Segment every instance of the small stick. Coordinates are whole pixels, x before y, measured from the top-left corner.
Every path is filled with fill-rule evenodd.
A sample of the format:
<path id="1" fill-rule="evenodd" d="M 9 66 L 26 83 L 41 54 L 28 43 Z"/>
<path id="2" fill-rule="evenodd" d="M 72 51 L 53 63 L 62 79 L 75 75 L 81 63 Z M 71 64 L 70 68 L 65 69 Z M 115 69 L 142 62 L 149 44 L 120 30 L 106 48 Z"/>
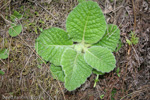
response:
<path id="1" fill-rule="evenodd" d="M 136 15 L 135 8 L 134 1 L 132 0 L 133 9 L 134 17 L 134 33 L 136 29 Z"/>

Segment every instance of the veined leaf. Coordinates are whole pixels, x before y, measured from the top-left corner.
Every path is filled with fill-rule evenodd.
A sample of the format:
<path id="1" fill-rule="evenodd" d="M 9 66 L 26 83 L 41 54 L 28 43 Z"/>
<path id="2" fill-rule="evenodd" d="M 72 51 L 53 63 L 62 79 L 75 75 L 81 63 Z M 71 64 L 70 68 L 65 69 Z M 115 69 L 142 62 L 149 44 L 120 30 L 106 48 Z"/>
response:
<path id="1" fill-rule="evenodd" d="M 113 51 L 115 51 L 116 48 L 118 43 L 119 43 L 120 36 L 120 32 L 119 28 L 115 25 L 111 24 L 108 24 L 108 29 L 107 29 L 105 34 L 104 37 L 97 43 L 93 45 L 99 46 L 106 47 L 112 50 Z"/>
<path id="2" fill-rule="evenodd" d="M 65 49 L 72 46 L 73 43 L 70 39 L 69 41 L 68 35 L 65 31 L 59 28 L 49 28 L 51 29 L 44 30 L 40 35 L 36 41 L 36 43 L 35 48 L 37 52 L 41 57 L 47 61 L 49 61 L 57 66 L 59 66 L 60 65 L 61 57 Z"/>
<path id="3" fill-rule="evenodd" d="M 9 32 L 8 32 L 10 36 L 14 37 L 20 34 L 22 30 L 22 25 L 17 25 L 11 24 L 11 27 L 9 28 Z"/>
<path id="4" fill-rule="evenodd" d="M 98 42 L 103 36 L 105 33 L 106 27 L 106 23 L 105 18 L 103 14 L 101 9 L 96 2 L 88 1 L 86 2 L 78 3 L 80 4 L 73 9 L 73 10 L 68 16 L 66 23 L 66 27 L 68 34 L 69 32 L 70 37 L 72 37 L 74 42 L 79 42 L 92 43 L 90 44 Z"/>
<path id="5" fill-rule="evenodd" d="M 52 73 L 53 78 L 56 79 L 60 80 L 60 81 L 64 82 L 64 80 L 65 76 L 61 66 L 56 66 L 53 64 L 51 64 L 50 69 Z"/>
<path id="6" fill-rule="evenodd" d="M 115 58 L 111 52 L 112 51 L 108 49 L 103 47 L 98 46 L 94 46 L 86 50 L 85 55 L 84 57 L 87 63 L 92 67 L 98 71 L 101 71 L 102 73 L 109 72 L 115 68 L 116 67 L 115 63 L 116 65 L 116 61 Z"/>
<path id="7" fill-rule="evenodd" d="M 61 29 L 57 28 L 53 28 L 42 31 L 42 33 L 36 41 L 36 43 L 35 48 L 37 52 L 44 60 L 49 61 L 53 64 L 50 69 L 53 73 L 54 74 L 54 78 L 57 77 L 59 81 L 60 80 L 65 82 L 65 88 L 70 91 L 74 90 L 84 83 L 91 74 L 92 72 L 98 75 L 97 76 L 94 86 L 95 86 L 99 75 L 103 75 L 104 73 L 112 71 L 116 66 L 116 61 L 112 51 L 114 51 L 117 45 L 118 41 L 120 37 L 120 31 L 117 26 L 113 25 L 108 25 L 108 30 L 106 31 L 107 27 L 104 15 L 103 14 L 101 9 L 96 2 L 91 1 L 87 0 L 77 0 L 80 2 L 77 7 L 74 8 L 72 12 L 68 15 L 68 17 L 66 21 L 66 28 L 67 32 Z"/>
<path id="8" fill-rule="evenodd" d="M 65 86 L 67 89 L 67 90 L 71 91 L 75 89 L 85 82 L 87 78 L 91 75 L 92 71 L 92 68 L 86 63 L 84 59 L 83 54 L 79 53 L 78 53 L 73 49 L 69 48 L 68 50 L 67 48 L 62 57 L 62 61 L 61 62 L 63 70 L 65 74 Z"/>

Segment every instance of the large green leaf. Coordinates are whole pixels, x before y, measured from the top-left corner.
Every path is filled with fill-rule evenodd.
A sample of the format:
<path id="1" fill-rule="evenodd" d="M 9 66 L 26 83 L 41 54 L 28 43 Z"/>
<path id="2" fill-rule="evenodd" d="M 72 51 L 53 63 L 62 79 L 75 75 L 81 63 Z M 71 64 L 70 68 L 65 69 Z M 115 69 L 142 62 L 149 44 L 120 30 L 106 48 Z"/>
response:
<path id="1" fill-rule="evenodd" d="M 86 56 L 84 56 L 87 63 L 92 67 L 98 71 L 101 71 L 102 73 L 109 72 L 115 68 L 116 67 L 115 63 L 116 65 L 116 61 L 115 58 L 112 53 L 111 50 L 100 46 L 94 46 L 86 50 L 85 55 Z"/>
<path id="2" fill-rule="evenodd" d="M 14 37 L 20 34 L 22 30 L 22 25 L 19 25 L 11 24 L 11 27 L 9 28 L 9 32 L 8 32 L 10 36 Z"/>
<path id="3" fill-rule="evenodd" d="M 103 36 L 105 34 L 106 26 L 105 18 L 103 14 L 101 9 L 96 2 L 90 1 L 85 2 L 79 3 L 79 5 L 75 7 L 72 11 L 68 16 L 66 23 L 66 27 L 68 34 L 69 32 L 70 37 L 74 38 L 73 39 L 73 41 L 77 42 L 94 43 L 98 42 Z"/>
<path id="4" fill-rule="evenodd" d="M 105 34 L 103 38 L 97 43 L 94 45 L 99 46 L 101 46 L 106 47 L 112 50 L 113 51 L 115 51 L 116 48 L 118 43 L 119 43 L 120 35 L 120 30 L 119 29 L 116 25 L 110 24 L 108 25 L 108 29 L 107 29 Z"/>
<path id="5" fill-rule="evenodd" d="M 7 49 L 0 49 L 0 59 L 4 59 L 8 58 L 8 55 L 9 53 Z"/>
<path id="6" fill-rule="evenodd" d="M 60 81 L 64 82 L 64 78 L 65 76 L 61 66 L 56 66 L 53 64 L 51 64 L 50 69 L 52 73 L 53 78 L 56 79 L 60 80 Z"/>
<path id="7" fill-rule="evenodd" d="M 79 53 L 78 53 L 73 49 L 69 48 L 71 49 L 67 49 L 64 53 L 62 57 L 62 61 L 61 62 L 63 70 L 65 74 L 65 86 L 67 89 L 67 90 L 71 91 L 77 88 L 77 87 L 81 87 L 79 86 L 84 83 L 91 74 L 92 72 L 92 68 L 86 63 L 84 59 L 83 54 Z"/>
<path id="8" fill-rule="evenodd" d="M 37 52 L 41 57 L 47 61 L 49 61 L 57 66 L 60 65 L 61 57 L 65 49 L 72 46 L 72 44 L 73 44 L 71 40 L 69 40 L 68 35 L 65 31 L 59 28 L 49 28 L 51 29 L 44 30 L 40 35 L 36 41 L 36 43 L 35 48 Z"/>

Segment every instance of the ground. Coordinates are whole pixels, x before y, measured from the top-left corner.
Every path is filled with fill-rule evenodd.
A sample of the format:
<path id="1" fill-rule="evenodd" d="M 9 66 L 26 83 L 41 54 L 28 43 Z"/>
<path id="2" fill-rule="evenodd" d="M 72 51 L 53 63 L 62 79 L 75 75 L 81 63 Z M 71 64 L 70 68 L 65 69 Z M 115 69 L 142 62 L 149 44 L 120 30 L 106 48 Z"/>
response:
<path id="1" fill-rule="evenodd" d="M 44 100 L 52 99 L 61 100 L 102 100 L 150 100 L 150 16 L 150 2 L 147 0 L 92 0 L 97 2 L 102 9 L 106 18 L 107 23 L 115 24 L 118 25 L 121 31 L 121 39 L 122 45 L 120 49 L 116 52 L 114 52 L 117 62 L 117 67 L 111 72 L 99 77 L 99 81 L 94 89 L 93 85 L 96 75 L 91 75 L 86 82 L 79 88 L 71 92 L 67 91 L 64 87 L 63 83 L 53 79 L 51 74 L 49 70 L 50 63 L 48 61 L 46 64 L 42 63 L 40 57 L 36 53 L 34 49 L 35 40 L 39 35 L 41 29 L 47 29 L 51 27 L 57 27 L 65 29 L 65 21 L 67 17 L 69 12 L 78 4 L 77 0 L 12 0 L 0 0 L 0 48 L 7 48 L 9 51 L 9 57 L 6 59 L 0 61 L 0 69 L 6 73 L 0 76 L 0 99 L 12 99 L 27 100 L 31 99 Z M 16 10 L 24 16 L 21 19 L 16 21 L 16 23 L 21 23 L 23 27 L 21 34 L 15 37 L 11 37 L 8 33 L 9 28 L 11 24 L 10 16 Z M 130 32 L 133 32 L 139 39 L 137 44 L 129 45 L 126 40 L 131 38 Z"/>

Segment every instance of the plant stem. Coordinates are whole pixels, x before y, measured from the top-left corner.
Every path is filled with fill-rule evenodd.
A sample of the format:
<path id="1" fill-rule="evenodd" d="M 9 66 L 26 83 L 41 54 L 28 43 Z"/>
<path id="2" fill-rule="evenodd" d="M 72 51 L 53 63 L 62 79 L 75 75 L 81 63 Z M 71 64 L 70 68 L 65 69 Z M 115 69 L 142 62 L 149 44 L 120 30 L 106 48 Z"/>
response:
<path id="1" fill-rule="evenodd" d="M 94 86 L 92 87 L 95 87 L 97 82 L 99 81 L 98 78 L 99 78 L 99 74 L 97 74 L 97 76 L 95 80 Z"/>

